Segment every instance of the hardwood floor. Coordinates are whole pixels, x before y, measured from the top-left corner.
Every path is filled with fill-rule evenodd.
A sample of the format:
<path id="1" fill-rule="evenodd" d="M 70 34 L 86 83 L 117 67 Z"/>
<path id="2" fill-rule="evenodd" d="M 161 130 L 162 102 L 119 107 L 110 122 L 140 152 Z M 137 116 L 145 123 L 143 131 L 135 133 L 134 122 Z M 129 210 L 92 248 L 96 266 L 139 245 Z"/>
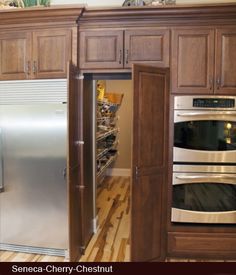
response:
<path id="1" fill-rule="evenodd" d="M 130 186 L 128 177 L 107 177 L 103 183 L 103 186 L 98 189 L 98 199 L 97 203 L 98 209 L 98 218 L 99 224 L 97 233 L 93 237 L 87 249 L 85 254 L 80 261 L 89 262 L 97 261 L 95 262 L 113 261 L 118 262 L 129 261 L 130 257 L 130 246 L 129 242 L 130 228 Z"/>
<path id="2" fill-rule="evenodd" d="M 130 232 L 130 183 L 128 177 L 107 177 L 102 186 L 98 190 L 98 197 L 97 201 L 98 211 L 98 224 L 99 222 L 97 233 L 92 238 L 86 250 L 85 255 L 81 257 L 81 262 L 128 262 L 130 259 L 130 244 L 129 240 Z M 4 251 L 0 251 L 0 262 L 64 262 L 67 260 L 63 257 L 59 257 L 33 254 L 19 253 Z M 168 258 L 165 262 L 236 262 L 234 261 L 214 260 L 192 259 L 184 259 Z"/>
<path id="3" fill-rule="evenodd" d="M 81 259 L 82 262 L 95 262 L 93 261 L 102 262 L 113 261 L 118 262 L 129 261 L 130 257 L 130 245 L 129 241 L 130 227 L 130 186 L 129 177 L 107 177 L 100 188 L 98 188 L 97 200 L 98 214 L 98 226 L 97 233 L 92 238 L 86 250 L 85 254 Z M 61 262 L 66 261 L 64 257 L 58 257 L 34 254 L 18 253 L 6 251 L 0 251 L 0 262 Z"/>

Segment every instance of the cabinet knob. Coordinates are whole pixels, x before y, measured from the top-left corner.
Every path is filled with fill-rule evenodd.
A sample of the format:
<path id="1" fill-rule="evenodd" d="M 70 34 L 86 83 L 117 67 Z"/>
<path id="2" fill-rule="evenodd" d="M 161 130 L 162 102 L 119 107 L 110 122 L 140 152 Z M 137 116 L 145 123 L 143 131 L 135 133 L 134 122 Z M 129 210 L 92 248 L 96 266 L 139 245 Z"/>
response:
<path id="1" fill-rule="evenodd" d="M 122 64 L 122 50 L 120 50 L 119 53 L 119 64 Z"/>
<path id="2" fill-rule="evenodd" d="M 209 85 L 211 91 L 213 88 L 213 77 L 210 77 L 209 80 Z"/>
<path id="3" fill-rule="evenodd" d="M 220 89 L 221 81 L 219 77 L 218 77 L 216 81 L 216 86 L 218 90 Z"/>
<path id="4" fill-rule="evenodd" d="M 26 64 L 25 69 L 26 74 L 29 75 L 30 75 L 30 71 L 31 63 L 29 60 Z"/>
<path id="5" fill-rule="evenodd" d="M 33 63 L 33 73 L 36 74 L 37 72 L 37 62 L 35 60 Z"/>
<path id="6" fill-rule="evenodd" d="M 126 64 L 130 63 L 129 62 L 129 50 L 126 50 L 126 56 L 125 61 L 126 59 Z"/>

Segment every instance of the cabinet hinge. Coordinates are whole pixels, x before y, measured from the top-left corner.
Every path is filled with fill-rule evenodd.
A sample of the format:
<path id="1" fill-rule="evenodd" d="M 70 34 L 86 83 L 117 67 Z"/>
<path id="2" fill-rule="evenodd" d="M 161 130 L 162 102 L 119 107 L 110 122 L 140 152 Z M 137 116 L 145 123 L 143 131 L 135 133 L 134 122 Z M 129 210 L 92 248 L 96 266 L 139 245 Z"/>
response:
<path id="1" fill-rule="evenodd" d="M 135 170 L 135 178 L 138 179 L 139 173 L 139 169 L 136 165 Z"/>
<path id="2" fill-rule="evenodd" d="M 73 143 L 77 146 L 80 145 L 84 145 L 84 141 L 75 141 L 75 143 Z"/>
<path id="3" fill-rule="evenodd" d="M 83 80 L 84 79 L 84 75 L 82 74 L 78 74 L 74 77 L 78 80 Z"/>

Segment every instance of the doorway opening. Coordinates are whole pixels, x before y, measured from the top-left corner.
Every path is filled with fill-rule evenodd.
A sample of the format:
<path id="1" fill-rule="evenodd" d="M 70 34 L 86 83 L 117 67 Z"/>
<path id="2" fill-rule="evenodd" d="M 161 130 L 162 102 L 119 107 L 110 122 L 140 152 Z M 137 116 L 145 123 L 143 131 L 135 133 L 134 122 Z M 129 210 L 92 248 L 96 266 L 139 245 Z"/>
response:
<path id="1" fill-rule="evenodd" d="M 93 75 L 93 131 L 93 155 L 94 159 L 93 192 L 93 227 L 94 233 L 80 261 L 103 262 L 119 262 L 130 261 L 130 226 L 131 222 L 130 209 L 131 156 L 132 124 L 133 96 L 133 89 L 132 85 L 131 74 L 113 75 L 110 74 L 106 75 Z"/>

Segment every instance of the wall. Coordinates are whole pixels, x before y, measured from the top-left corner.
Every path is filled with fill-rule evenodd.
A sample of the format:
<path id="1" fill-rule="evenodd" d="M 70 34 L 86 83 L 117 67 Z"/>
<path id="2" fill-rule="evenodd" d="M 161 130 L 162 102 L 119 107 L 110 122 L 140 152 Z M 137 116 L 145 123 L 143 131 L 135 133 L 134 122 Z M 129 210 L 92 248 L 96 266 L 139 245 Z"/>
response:
<path id="1" fill-rule="evenodd" d="M 89 6 L 122 6 L 124 0 L 104 0 L 100 1 L 96 0 L 51 0 L 51 3 L 54 4 L 86 4 Z M 177 4 L 187 4 L 198 3 L 196 4 L 203 3 L 219 3 L 236 2 L 236 0 L 176 0 Z"/>
<path id="2" fill-rule="evenodd" d="M 117 114 L 119 118 L 117 125 L 119 127 L 120 131 L 118 135 L 119 143 L 118 147 L 119 155 L 113 167 L 121 169 L 131 169 L 131 151 L 132 117 L 132 105 L 133 95 L 132 80 L 111 80 L 106 82 L 106 92 L 119 93 L 123 93 L 124 95 L 122 103 L 119 110 Z"/>

